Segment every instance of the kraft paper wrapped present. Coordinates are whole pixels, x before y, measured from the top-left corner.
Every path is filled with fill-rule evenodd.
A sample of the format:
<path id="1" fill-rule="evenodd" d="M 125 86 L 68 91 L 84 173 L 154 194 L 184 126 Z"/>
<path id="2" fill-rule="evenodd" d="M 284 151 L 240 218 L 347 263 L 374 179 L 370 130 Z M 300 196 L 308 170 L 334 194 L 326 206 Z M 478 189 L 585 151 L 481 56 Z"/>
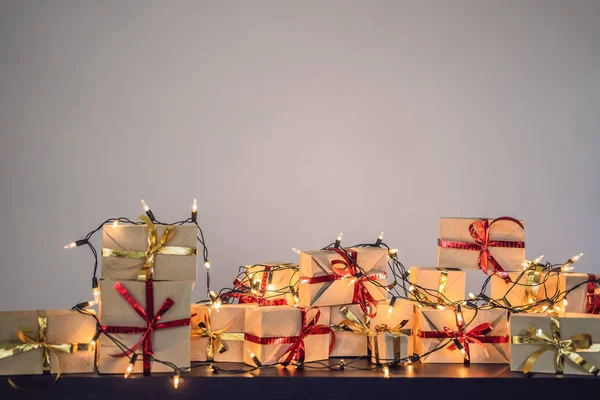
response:
<path id="1" fill-rule="evenodd" d="M 409 278 L 411 283 L 420 287 L 413 290 L 413 294 L 418 300 L 422 298 L 429 302 L 440 304 L 446 304 L 464 300 L 465 298 L 466 272 L 456 269 L 451 269 L 432 267 L 411 267 L 409 271 L 410 275 Z M 423 290 L 419 288 L 428 289 Z"/>
<path id="2" fill-rule="evenodd" d="M 410 356 L 408 349 L 409 337 L 402 334 L 394 334 L 385 332 L 378 335 L 370 337 L 371 356 L 370 359 L 371 363 L 380 365 L 383 364 L 396 364 Z"/>
<path id="3" fill-rule="evenodd" d="M 256 306 L 246 310 L 245 324 L 244 361 L 247 365 L 255 366 L 252 355 L 256 357 L 262 365 L 270 365 L 279 363 L 288 364 L 292 362 L 308 362 L 328 359 L 334 343 L 334 335 L 329 326 L 330 320 L 329 308 L 324 308 L 313 307 L 309 309 L 302 309 L 291 306 L 267 307 Z"/>
<path id="4" fill-rule="evenodd" d="M 523 222 L 509 217 L 501 217 L 494 220 L 489 219 L 461 218 L 440 218 L 439 225 L 438 254 L 438 266 L 445 268 L 472 269 L 480 269 L 486 274 L 494 272 L 501 273 L 505 271 L 522 271 L 522 264 L 525 258 L 525 250 Z"/>
<path id="5" fill-rule="evenodd" d="M 393 303 L 390 299 L 383 302 L 379 302 L 377 306 L 378 310 L 377 314 L 370 322 L 370 327 L 372 334 L 369 339 L 369 343 L 371 358 L 371 362 L 376 364 L 389 363 L 396 363 L 405 358 L 413 354 L 413 345 L 414 337 L 413 333 L 415 316 L 414 307 L 414 303 L 406 300 L 397 300 Z"/>
<path id="6" fill-rule="evenodd" d="M 0 312 L 0 375 L 37 375 L 48 371 L 52 374 L 79 373 L 94 373 L 95 348 L 91 343 L 96 333 L 96 320 L 92 316 L 69 310 L 39 310 L 37 311 L 28 311 Z"/>
<path id="7" fill-rule="evenodd" d="M 521 313 L 512 315 L 510 320 L 511 348 L 511 371 L 518 371 L 538 373 L 559 373 L 581 375 L 597 374 L 600 363 L 600 315 L 594 315 L 577 313 L 545 314 L 535 314 Z M 562 350 L 562 355 L 557 355 L 559 346 Z"/>
<path id="8" fill-rule="evenodd" d="M 495 309 L 474 311 L 466 309 L 462 309 L 462 320 L 454 310 L 442 310 L 418 308 L 416 328 L 415 347 L 423 363 L 492 363 L 509 364 L 508 314 L 506 310 Z M 422 356 L 446 343 L 444 347 L 427 355 Z M 459 347 L 458 342 L 465 349 L 466 357 Z"/>
<path id="9" fill-rule="evenodd" d="M 298 265 L 289 263 L 279 262 L 270 262 L 262 264 L 246 265 L 244 270 L 234 282 L 234 288 L 243 293 L 235 293 L 231 296 L 237 297 L 240 303 L 256 303 L 263 306 L 284 305 L 294 305 L 297 297 L 299 276 L 298 269 Z"/>
<path id="10" fill-rule="evenodd" d="M 329 357 L 359 357 L 368 355 L 367 343 L 370 332 L 370 323 L 369 319 L 363 312 L 359 304 L 351 304 L 342 306 L 334 306 L 330 308 L 331 327 L 335 332 L 335 345 Z"/>
<path id="11" fill-rule="evenodd" d="M 192 304 L 191 309 L 192 314 L 191 325 L 191 361 L 243 362 L 244 332 L 245 314 L 247 309 L 256 306 L 252 304 L 224 304 L 217 310 L 213 309 L 208 305 Z"/>
<path id="12" fill-rule="evenodd" d="M 133 373 L 172 372 L 172 368 L 157 362 L 151 361 L 149 355 L 153 353 L 156 359 L 173 363 L 178 367 L 190 367 L 190 310 L 192 281 L 168 281 L 164 282 L 150 281 L 149 282 L 100 280 L 101 297 L 100 310 L 100 319 L 103 330 L 117 339 L 130 349 L 143 354 L 134 366 Z M 128 359 L 114 342 L 102 335 L 99 340 L 98 351 L 98 373 L 124 373 L 129 363 Z"/>
<path id="13" fill-rule="evenodd" d="M 153 224 L 146 216 L 139 217 L 147 223 L 143 225 L 119 225 L 115 227 L 111 224 L 103 225 L 102 254 L 102 278 L 117 280 L 146 280 L 151 278 L 161 281 L 195 281 L 197 276 L 197 229 L 195 225 L 167 226 Z"/>
<path id="14" fill-rule="evenodd" d="M 327 250 L 309 251 L 301 251 L 299 269 L 300 274 L 299 293 L 299 306 L 303 307 L 318 306 L 331 306 L 349 304 L 360 304 L 364 313 L 371 316 L 376 315 L 376 301 L 385 300 L 386 294 L 385 288 L 387 273 L 387 261 L 388 253 L 386 249 L 371 247 L 341 249 L 331 248 Z M 357 270 L 356 263 L 364 270 L 364 276 Z M 380 286 L 375 285 L 371 280 L 377 282 Z"/>
<path id="15" fill-rule="evenodd" d="M 532 269 L 519 272 L 507 272 L 511 282 L 508 283 L 498 275 L 492 276 L 490 280 L 490 297 L 509 307 L 519 307 L 538 302 L 551 296 L 548 290 L 548 276 L 547 272 Z"/>
<path id="16" fill-rule="evenodd" d="M 545 286 L 549 299 L 560 294 L 561 299 L 563 298 L 562 293 L 569 292 L 566 298 L 567 302 L 566 306 L 562 300 L 558 303 L 561 312 L 599 314 L 600 312 L 600 284 L 596 282 L 597 276 L 593 274 L 568 272 L 558 274 L 550 272 Z"/>

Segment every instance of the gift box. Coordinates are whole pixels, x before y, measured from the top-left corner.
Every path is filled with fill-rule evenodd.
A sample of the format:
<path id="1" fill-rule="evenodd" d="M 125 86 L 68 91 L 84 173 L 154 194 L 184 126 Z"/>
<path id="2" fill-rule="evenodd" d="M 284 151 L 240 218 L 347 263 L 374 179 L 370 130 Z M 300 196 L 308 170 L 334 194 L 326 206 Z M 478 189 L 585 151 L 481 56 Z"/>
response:
<path id="1" fill-rule="evenodd" d="M 498 275 L 492 276 L 490 280 L 490 297 L 498 301 L 508 307 L 517 307 L 526 306 L 551 297 L 549 289 L 547 272 L 537 269 L 530 269 L 530 270 L 518 272 L 507 272 L 510 282 L 507 282 Z"/>
<path id="2" fill-rule="evenodd" d="M 523 222 L 509 217 L 503 217 L 492 220 L 487 219 L 459 218 L 440 218 L 439 225 L 438 254 L 438 266 L 445 268 L 472 269 L 480 269 L 486 274 L 494 272 L 499 273 L 506 271 L 522 271 L 522 266 L 525 256 L 524 229 Z"/>
<path id="3" fill-rule="evenodd" d="M 338 248 L 332 248 L 325 250 L 301 252 L 299 268 L 300 275 L 299 292 L 299 306 L 303 307 L 318 306 L 331 306 L 347 304 L 360 304 L 364 313 L 370 316 L 374 316 L 376 312 L 376 301 L 385 300 L 386 295 L 387 259 L 388 253 L 386 249 L 371 247 L 342 249 Z M 356 267 L 358 263 L 364 274 Z"/>
<path id="4" fill-rule="evenodd" d="M 595 315 L 575 313 L 549 314 L 533 314 L 521 313 L 511 315 L 510 324 L 511 343 L 510 348 L 511 354 L 510 371 L 518 371 L 538 373 L 549 373 L 585 375 L 597 375 L 600 364 L 600 315 Z"/>
<path id="5" fill-rule="evenodd" d="M 412 284 L 418 286 L 412 292 L 416 299 L 425 301 L 436 304 L 447 304 L 465 300 L 466 272 L 456 269 L 451 269 L 432 267 L 411 267 L 409 271 L 409 279 Z"/>
<path id="6" fill-rule="evenodd" d="M 370 320 L 363 312 L 359 304 L 350 304 L 339 307 L 335 306 L 330 308 L 331 327 L 335 334 L 335 345 L 329 357 L 359 357 L 368 355 L 367 345 L 368 337 L 370 334 Z"/>
<path id="7" fill-rule="evenodd" d="M 415 316 L 414 309 L 415 307 L 413 302 L 405 300 L 397 300 L 395 301 L 388 300 L 378 303 L 377 307 L 378 311 L 376 316 L 370 320 L 370 328 L 372 332 L 369 338 L 369 345 L 371 358 L 371 362 L 377 364 L 398 362 L 401 359 L 412 355 L 414 337 L 413 332 Z"/>
<path id="8" fill-rule="evenodd" d="M 217 310 L 213 309 L 208 305 L 192 304 L 191 309 L 192 314 L 191 323 L 191 361 L 243 362 L 244 332 L 245 313 L 247 309 L 256 306 L 252 304 L 224 304 Z"/>
<path id="9" fill-rule="evenodd" d="M 152 353 L 156 359 L 169 362 L 181 368 L 190 366 L 190 310 L 192 281 L 168 281 L 164 282 L 152 281 L 143 282 L 135 281 L 115 281 L 106 279 L 100 281 L 101 300 L 100 307 L 100 319 L 103 331 L 109 334 L 122 343 L 133 352 L 142 353 L 143 357 L 134 366 L 132 373 L 173 372 L 173 368 L 151 360 Z M 99 338 L 98 351 L 98 372 L 103 373 L 124 373 L 129 363 L 130 352 L 124 352 L 111 340 L 103 335 Z"/>
<path id="10" fill-rule="evenodd" d="M 285 263 L 271 262 L 269 263 L 250 265 L 245 266 L 244 270 L 234 282 L 234 287 L 236 291 L 231 295 L 238 298 L 239 303 L 256 303 L 263 306 L 284 305 L 294 305 L 297 297 L 299 276 L 298 272 L 298 268 L 297 264 Z"/>
<path id="11" fill-rule="evenodd" d="M 76 373 L 90 373 L 94 372 L 95 347 L 91 343 L 97 331 L 95 317 L 70 310 L 40 310 L 31 311 L 0 312 L 0 375 L 26 375 L 41 374 L 48 371 L 53 374 Z"/>
<path id="12" fill-rule="evenodd" d="M 197 265 L 197 227 L 193 225 L 170 226 L 153 224 L 146 216 L 139 217 L 147 223 L 143 225 L 117 225 L 107 224 L 103 226 L 102 245 L 102 278 L 116 280 L 139 280 L 144 281 L 152 278 L 161 281 L 195 281 Z"/>
<path id="13" fill-rule="evenodd" d="M 507 311 L 498 309 L 473 311 L 465 309 L 460 313 L 453 310 L 443 310 L 418 308 L 416 327 L 415 347 L 423 363 L 492 363 L 509 364 L 508 318 Z"/>
<path id="14" fill-rule="evenodd" d="M 566 305 L 562 300 L 558 304 L 561 312 L 599 314 L 600 312 L 600 284 L 596 282 L 597 278 L 594 274 L 566 272 L 561 274 L 553 273 L 549 273 L 545 288 L 546 286 L 547 297 L 552 298 L 560 294 L 560 299 L 567 299 Z M 569 292 L 566 297 L 561 294 Z"/>
<path id="15" fill-rule="evenodd" d="M 327 359 L 335 344 L 335 336 L 330 327 L 330 315 L 329 308 L 316 308 L 302 309 L 291 306 L 267 307 L 256 307 L 247 308 L 245 318 L 244 362 L 249 365 L 256 366 L 253 356 L 263 365 L 270 365 L 280 363 L 287 365 L 292 362 L 308 362 Z"/>

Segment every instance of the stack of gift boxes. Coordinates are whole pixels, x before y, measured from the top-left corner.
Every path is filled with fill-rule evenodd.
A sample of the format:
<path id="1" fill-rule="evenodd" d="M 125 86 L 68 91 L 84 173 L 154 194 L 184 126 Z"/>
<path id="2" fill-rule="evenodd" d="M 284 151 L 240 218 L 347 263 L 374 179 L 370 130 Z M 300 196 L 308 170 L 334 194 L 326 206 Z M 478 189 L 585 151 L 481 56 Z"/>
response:
<path id="1" fill-rule="evenodd" d="M 191 366 L 189 361 L 242 362 L 252 366 L 298 364 L 336 357 L 365 357 L 375 364 L 390 364 L 408 360 L 426 363 L 509 363 L 514 371 L 536 372 L 597 373 L 600 362 L 600 314 L 600 292 L 590 275 L 574 273 L 542 274 L 538 263 L 523 273 L 525 258 L 523 222 L 509 218 L 488 219 L 440 218 L 437 267 L 410 267 L 408 299 L 389 298 L 388 271 L 388 259 L 397 255 L 384 247 L 370 246 L 344 249 L 339 242 L 323 250 L 300 252 L 299 264 L 273 263 L 246 266 L 243 276 L 233 283 L 243 294 L 236 293 L 237 304 L 225 304 L 212 292 L 210 304 L 191 304 L 191 295 L 197 272 L 196 225 L 164 226 L 142 217 L 144 224 L 119 226 L 108 224 L 103 227 L 99 312 L 99 327 L 91 310 L 89 315 L 74 311 L 0 312 L 0 340 L 4 343 L 0 349 L 0 374 L 74 373 L 93 372 L 95 363 L 100 373 L 137 373 L 166 372 Z M 478 269 L 491 276 L 491 298 L 504 298 L 508 308 L 537 301 L 571 289 L 568 302 L 560 302 L 560 313 L 510 313 L 502 308 L 478 307 L 465 295 L 466 273 Z"/>

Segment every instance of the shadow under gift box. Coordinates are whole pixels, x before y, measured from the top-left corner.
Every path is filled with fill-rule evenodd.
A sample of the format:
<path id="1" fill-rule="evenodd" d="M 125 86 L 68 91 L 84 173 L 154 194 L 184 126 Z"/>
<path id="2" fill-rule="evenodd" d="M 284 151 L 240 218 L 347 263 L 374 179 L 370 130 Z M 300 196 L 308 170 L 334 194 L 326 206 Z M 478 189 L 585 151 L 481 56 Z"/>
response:
<path id="1" fill-rule="evenodd" d="M 101 300 L 99 310 L 101 324 L 105 326 L 146 327 L 147 323 L 132 307 L 114 287 L 117 282 L 121 283 L 143 309 L 147 311 L 146 292 L 147 282 L 135 281 L 118 281 L 103 279 L 100 283 Z M 169 327 L 161 329 L 155 329 L 150 333 L 152 341 L 152 348 L 155 358 L 164 361 L 170 362 L 181 368 L 190 366 L 190 328 L 189 323 L 185 326 Z M 160 324 L 190 318 L 190 309 L 192 285 L 192 281 L 153 281 L 152 286 L 154 313 L 158 312 L 166 299 L 170 298 L 174 304 L 160 317 Z M 120 348 L 111 340 L 101 335 L 98 341 L 98 372 L 103 374 L 124 373 L 129 363 L 129 357 L 116 358 L 110 355 L 121 354 Z M 142 338 L 142 333 L 127 334 L 123 333 L 108 333 L 129 348 L 135 345 Z M 173 372 L 172 368 L 161 363 L 151 361 L 151 372 Z M 143 357 L 140 356 L 134 366 L 132 373 L 141 373 L 143 369 Z M 136 352 L 141 353 L 143 349 L 143 343 Z"/>
<path id="2" fill-rule="evenodd" d="M 419 295 L 423 295 L 425 299 L 436 304 L 440 299 L 443 304 L 465 300 L 466 274 L 464 271 L 456 269 L 446 269 L 435 267 L 410 267 L 409 274 L 410 281 L 413 285 L 417 285 L 428 290 L 423 290 L 416 288 L 413 294 L 417 300 Z M 442 296 L 439 296 L 437 292 L 441 292 Z"/>
<path id="3" fill-rule="evenodd" d="M 299 292 L 299 306 L 303 307 L 320 306 L 334 306 L 354 303 L 353 298 L 356 284 L 349 284 L 352 278 L 338 279 L 339 277 L 333 270 L 332 261 L 343 261 L 342 257 L 334 251 L 326 250 L 318 250 L 316 251 L 304 251 L 300 253 L 299 271 L 300 275 Z M 371 247 L 363 248 L 347 248 L 347 252 L 356 252 L 357 263 L 364 271 L 367 276 L 387 276 L 387 263 L 388 251 L 384 249 Z M 375 301 L 386 300 L 386 291 L 384 287 L 379 287 L 368 281 L 363 281 L 363 283 Z M 313 278 L 323 277 L 324 276 L 331 276 L 337 279 L 329 282 L 313 283 L 307 283 Z M 382 286 L 386 286 L 386 278 L 374 279 Z"/>
<path id="4" fill-rule="evenodd" d="M 439 240 L 458 242 L 469 244 L 478 244 L 469 232 L 469 227 L 472 223 L 482 220 L 475 218 L 439 218 Z M 480 251 L 451 248 L 445 248 L 438 245 L 438 266 L 446 268 L 471 269 L 480 269 L 479 264 Z M 525 258 L 525 249 L 513 247 L 498 247 L 490 246 L 489 251 L 499 264 L 506 271 L 523 271 L 522 264 Z M 494 223 L 489 229 L 489 241 L 497 241 L 524 242 L 525 232 L 519 225 L 511 221 L 501 220 Z M 493 271 L 493 267 L 490 262 L 488 269 L 489 274 Z"/>
<path id="5" fill-rule="evenodd" d="M 268 302 L 284 300 L 286 304 L 294 305 L 294 296 L 290 290 L 290 286 L 296 293 L 298 289 L 299 274 L 297 265 L 283 262 L 268 262 L 263 264 L 245 265 L 246 277 L 240 281 L 241 285 L 250 291 L 252 287 L 257 291 L 258 295 Z"/>
<path id="6" fill-rule="evenodd" d="M 445 332 L 446 328 L 456 332 L 457 328 L 456 316 L 453 310 L 444 310 L 417 308 L 417 316 L 415 332 L 415 348 L 423 363 L 464 363 L 464 355 L 457 349 L 452 350 L 447 347 L 452 345 L 451 335 L 443 338 L 430 338 L 420 337 L 429 332 Z M 492 330 L 484 336 L 502 337 L 505 343 L 484 343 L 480 345 L 476 343 L 469 342 L 470 356 L 470 363 L 493 363 L 508 364 L 510 358 L 508 338 L 508 313 L 504 310 L 480 310 L 475 314 L 474 310 L 462 309 L 463 319 L 467 325 L 464 330 L 467 334 L 473 329 L 483 323 L 490 323 Z M 442 344 L 448 342 L 447 346 L 424 356 Z"/>
<path id="7" fill-rule="evenodd" d="M 543 342 L 534 344 L 520 344 L 515 337 L 527 337 L 530 327 L 533 333 L 539 329 L 550 338 L 553 338 L 551 318 L 550 314 L 535 314 L 521 313 L 512 315 L 510 319 L 511 349 L 511 358 L 510 363 L 511 371 L 523 371 L 527 359 L 534 353 L 543 349 L 549 350 L 539 356 L 533 365 L 530 372 L 537 373 L 556 373 L 555 362 L 558 348 Z M 560 340 L 565 341 L 582 334 L 591 335 L 591 342 L 596 345 L 595 351 L 574 351 L 582 357 L 589 363 L 597 367 L 600 367 L 600 315 L 596 315 L 576 313 L 562 313 L 558 315 Z M 565 356 L 564 361 L 564 374 L 589 375 L 591 374 Z"/>
<path id="8" fill-rule="evenodd" d="M 400 358 L 405 358 L 413 354 L 414 346 L 414 336 L 415 306 L 413 302 L 405 300 L 397 300 L 390 310 L 390 300 L 386 300 L 378 303 L 377 307 L 378 311 L 376 316 L 371 319 L 370 324 L 371 331 L 377 332 L 378 328 L 381 332 L 371 337 L 371 363 L 389 363 L 395 361 L 396 357 L 395 353 L 400 349 Z M 399 329 L 402 333 L 401 335 L 395 334 Z M 375 359 L 378 354 L 379 362 Z M 374 347 L 378 345 L 378 352 Z M 390 333 L 389 330 L 395 333 Z"/>
<path id="9" fill-rule="evenodd" d="M 214 361 L 219 362 L 243 362 L 244 334 L 245 314 L 247 309 L 253 307 L 257 306 L 253 304 L 225 304 L 220 307 L 218 311 L 213 309 L 208 305 L 192 304 L 191 309 L 192 316 L 191 323 L 191 361 L 208 361 L 208 353 L 209 339 L 214 355 Z M 206 321 L 207 317 L 210 326 L 203 330 L 198 327 L 198 323 Z M 219 352 L 219 348 L 227 348 L 223 353 Z M 218 341 L 214 339 L 218 339 L 222 343 L 224 347 L 220 347 Z M 206 334 L 211 334 L 213 339 L 210 340 Z"/>
<path id="10" fill-rule="evenodd" d="M 112 250 L 121 250 L 142 253 L 148 250 L 148 225 L 119 225 L 115 227 L 111 224 L 105 224 L 103 228 L 102 243 L 102 278 L 116 280 L 136 280 L 145 260 L 141 258 L 136 259 L 123 257 L 105 256 Z M 156 254 L 153 272 L 154 279 L 161 281 L 195 281 L 197 277 L 197 250 L 195 254 L 189 255 L 167 254 Z M 174 234 L 163 246 L 182 249 L 187 248 L 193 249 L 197 248 L 197 229 L 195 225 L 173 226 Z M 166 225 L 156 225 L 158 243 L 166 231 Z"/>
<path id="11" fill-rule="evenodd" d="M 285 338 L 298 337 L 302 330 L 302 309 L 290 306 L 262 307 L 257 306 L 246 309 L 245 317 L 245 333 L 260 338 Z M 279 363 L 292 344 L 258 344 L 246 339 L 244 343 L 244 362 L 248 365 L 255 366 L 251 353 L 255 355 L 262 365 L 270 365 Z M 328 359 L 331 336 L 328 332 L 320 334 L 309 335 L 304 338 L 305 352 L 305 362 L 309 362 Z M 330 311 L 328 307 L 318 308 L 320 315 L 317 324 L 329 327 L 330 321 Z M 315 309 L 307 310 L 307 323 L 315 316 Z"/>
<path id="12" fill-rule="evenodd" d="M 47 317 L 46 343 L 50 345 L 69 344 L 79 344 L 83 346 L 74 346 L 74 352 L 70 354 L 59 351 L 50 351 L 50 370 L 52 374 L 60 373 L 94 373 L 95 347 L 90 344 L 96 333 L 96 321 L 92 316 L 69 310 L 41 310 L 39 311 L 28 311 L 0 312 L 0 348 L 11 348 L 4 344 L 24 344 L 17 335 L 18 328 L 24 329 L 33 339 L 40 339 L 38 319 L 38 315 Z M 43 350 L 38 348 L 0 359 L 0 375 L 32 375 L 43 374 L 42 358 Z"/>

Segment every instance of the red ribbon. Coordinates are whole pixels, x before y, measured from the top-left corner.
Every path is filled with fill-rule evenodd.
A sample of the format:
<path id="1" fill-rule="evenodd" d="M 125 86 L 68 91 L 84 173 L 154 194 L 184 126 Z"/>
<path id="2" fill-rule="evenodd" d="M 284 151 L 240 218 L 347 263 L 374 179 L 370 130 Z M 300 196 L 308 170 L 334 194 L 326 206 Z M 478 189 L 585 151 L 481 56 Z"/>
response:
<path id="1" fill-rule="evenodd" d="M 349 249 L 342 250 L 338 248 L 328 248 L 327 250 L 335 252 L 341 256 L 342 260 L 331 260 L 331 266 L 334 274 L 311 277 L 300 277 L 300 283 L 307 284 L 312 284 L 328 282 L 349 278 L 355 279 L 352 303 L 356 303 L 360 304 L 362 311 L 372 319 L 377 313 L 376 301 L 364 284 L 365 281 L 372 280 L 387 279 L 387 273 L 377 273 L 366 275 L 357 276 L 358 271 L 357 264 L 357 252 Z"/>
<path id="2" fill-rule="evenodd" d="M 142 334 L 137 343 L 129 349 L 121 353 L 111 355 L 111 357 L 119 358 L 129 356 L 136 352 L 139 347 L 143 345 L 143 369 L 144 375 L 149 375 L 151 367 L 150 358 L 153 355 L 152 340 L 153 331 L 161 329 L 185 326 L 189 326 L 190 322 L 190 318 L 176 320 L 160 323 L 159 321 L 166 312 L 173 306 L 174 302 L 171 298 L 166 298 L 155 315 L 154 310 L 153 281 L 145 281 L 146 306 L 145 310 L 120 282 L 115 283 L 114 288 L 146 323 L 146 327 L 128 326 L 101 326 L 101 330 L 106 333 L 125 334 Z"/>
<path id="3" fill-rule="evenodd" d="M 510 248 L 524 248 L 526 244 L 522 241 L 489 241 L 489 230 L 494 223 L 500 221 L 509 221 L 514 223 L 524 229 L 522 222 L 510 217 L 501 217 L 490 221 L 487 219 L 481 219 L 470 224 L 469 229 L 470 234 L 476 243 L 468 243 L 438 239 L 438 246 L 445 248 L 468 250 L 480 252 L 479 259 L 479 267 L 487 276 L 488 272 L 488 263 L 491 264 L 494 273 L 498 274 L 507 283 L 512 282 L 508 275 L 490 252 L 489 248 L 493 247 Z"/>
<path id="4" fill-rule="evenodd" d="M 331 334 L 332 337 L 329 349 L 330 354 L 335 346 L 335 334 L 328 325 L 317 325 L 320 315 L 320 311 L 317 306 L 306 309 L 301 309 L 302 327 L 298 336 L 280 337 L 260 337 L 247 333 L 244 334 L 244 339 L 253 343 L 262 345 L 275 344 L 291 344 L 287 351 L 279 361 L 281 364 L 286 365 L 293 361 L 303 363 L 305 359 L 305 345 L 304 340 L 308 335 Z M 315 314 L 307 323 L 307 313 L 312 310 L 316 310 Z"/>
<path id="5" fill-rule="evenodd" d="M 249 294 L 234 292 L 222 295 L 222 299 L 229 298 L 237 298 L 239 304 L 248 304 L 255 303 L 261 306 L 272 306 L 287 305 L 287 301 L 285 298 L 273 299 L 269 299 Z M 269 274 L 272 268 L 271 266 L 265 265 L 264 270 L 259 288 L 259 292 L 263 297 L 266 292 Z M 250 288 L 244 285 L 240 279 L 236 278 L 233 283 L 236 289 L 242 288 L 250 293 Z"/>
<path id="6" fill-rule="evenodd" d="M 455 312 L 457 330 L 453 330 L 447 327 L 444 327 L 444 331 L 419 331 L 418 336 L 422 338 L 433 339 L 435 338 L 440 339 L 449 338 L 459 341 L 463 347 L 465 353 L 464 362 L 465 366 L 470 364 L 470 352 L 469 343 L 479 344 L 487 354 L 487 350 L 483 346 L 484 343 L 508 343 L 508 336 L 485 336 L 493 330 L 490 323 L 483 323 L 473 328 L 469 331 L 465 331 L 465 326 L 463 318 L 458 317 L 459 313 Z M 458 349 L 456 343 L 453 343 L 447 347 L 449 350 L 454 351 Z"/>
<path id="7" fill-rule="evenodd" d="M 588 274 L 588 278 L 589 280 L 587 285 L 586 308 L 586 313 L 591 314 L 600 314 L 600 295 L 596 295 L 595 292 L 597 284 L 597 278 L 595 274 Z"/>

